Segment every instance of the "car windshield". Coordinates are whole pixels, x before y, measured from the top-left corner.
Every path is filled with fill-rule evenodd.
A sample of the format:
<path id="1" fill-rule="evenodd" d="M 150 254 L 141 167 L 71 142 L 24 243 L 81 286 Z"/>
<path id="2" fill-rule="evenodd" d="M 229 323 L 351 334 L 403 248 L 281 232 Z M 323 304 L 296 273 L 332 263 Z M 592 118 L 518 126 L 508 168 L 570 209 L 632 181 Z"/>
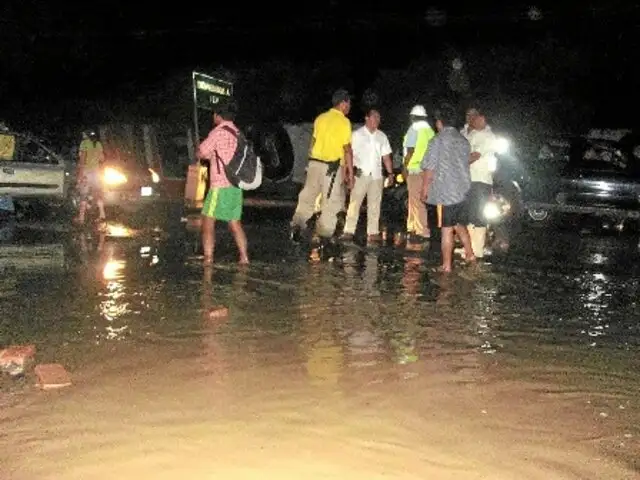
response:
<path id="1" fill-rule="evenodd" d="M 620 149 L 616 142 L 605 140 L 599 140 L 581 139 L 573 142 L 570 154 L 570 165 L 575 168 L 600 171 L 612 171 L 616 172 L 627 173 L 636 168 L 636 164 L 631 157 Z"/>

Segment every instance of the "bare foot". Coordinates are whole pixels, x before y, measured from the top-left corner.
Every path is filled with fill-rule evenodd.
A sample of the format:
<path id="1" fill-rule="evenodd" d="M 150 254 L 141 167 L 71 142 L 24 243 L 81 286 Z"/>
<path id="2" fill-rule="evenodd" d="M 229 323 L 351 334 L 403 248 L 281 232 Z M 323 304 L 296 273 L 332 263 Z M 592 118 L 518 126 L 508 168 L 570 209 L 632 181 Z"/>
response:
<path id="1" fill-rule="evenodd" d="M 450 267 L 441 266 L 437 267 L 435 271 L 438 273 L 450 273 L 452 272 L 452 268 Z"/>
<path id="2" fill-rule="evenodd" d="M 239 265 L 245 266 L 250 264 L 248 257 L 244 257 L 239 260 Z"/>
<path id="3" fill-rule="evenodd" d="M 213 264 L 213 256 L 209 256 L 205 255 L 203 260 L 203 264 L 206 266 L 209 266 Z"/>

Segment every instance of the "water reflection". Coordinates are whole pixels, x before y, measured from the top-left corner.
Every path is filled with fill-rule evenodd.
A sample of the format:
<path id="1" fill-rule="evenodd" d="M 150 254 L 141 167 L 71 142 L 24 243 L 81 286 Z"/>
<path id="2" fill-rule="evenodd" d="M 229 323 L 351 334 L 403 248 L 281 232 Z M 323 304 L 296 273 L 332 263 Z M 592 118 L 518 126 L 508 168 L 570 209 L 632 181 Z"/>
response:
<path id="1" fill-rule="evenodd" d="M 233 477 L 235 465 L 246 466 L 247 479 L 272 474 L 276 465 L 285 479 L 292 462 L 301 458 L 295 475 L 306 478 L 373 478 L 377 476 L 435 478 L 634 478 L 631 466 L 624 476 L 604 452 L 610 445 L 618 456 L 638 459 L 639 415 L 633 400 L 639 384 L 637 359 L 640 283 L 636 277 L 599 268 L 556 264 L 551 252 L 544 261 L 496 262 L 474 276 L 433 274 L 428 255 L 403 249 L 343 249 L 325 262 L 307 264 L 305 254 L 282 247 L 259 246 L 249 269 L 239 269 L 232 260 L 208 268 L 172 259 L 165 246 L 141 235 L 131 240 L 97 235 L 78 238 L 75 247 L 81 260 L 65 279 L 4 277 L 0 282 L 0 301 L 5 317 L 0 334 L 21 327 L 42 345 L 51 345 L 52 359 L 76 355 L 75 386 L 58 397 L 39 397 L 16 408 L 4 409 L 3 434 L 0 438 L 0 463 L 33 479 L 48 478 L 55 467 L 56 478 L 168 478 L 210 475 Z M 218 304 L 230 308 L 227 318 L 209 315 Z M 11 291 L 27 292 L 30 298 L 23 301 Z M 309 471 L 309 457 L 319 466 Z M 176 450 L 175 436 L 185 439 Z M 597 339 L 597 350 L 586 346 Z"/>

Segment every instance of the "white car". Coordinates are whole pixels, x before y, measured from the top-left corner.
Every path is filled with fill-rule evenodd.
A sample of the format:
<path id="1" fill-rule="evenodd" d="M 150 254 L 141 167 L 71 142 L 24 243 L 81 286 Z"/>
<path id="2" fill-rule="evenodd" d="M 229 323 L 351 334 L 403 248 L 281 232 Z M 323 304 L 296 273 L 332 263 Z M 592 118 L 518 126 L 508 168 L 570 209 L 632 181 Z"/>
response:
<path id="1" fill-rule="evenodd" d="M 17 200 L 39 200 L 54 204 L 64 204 L 67 195 L 65 163 L 62 157 L 51 150 L 38 139 L 28 134 L 13 131 L 0 125 L 0 195 L 7 195 Z"/>

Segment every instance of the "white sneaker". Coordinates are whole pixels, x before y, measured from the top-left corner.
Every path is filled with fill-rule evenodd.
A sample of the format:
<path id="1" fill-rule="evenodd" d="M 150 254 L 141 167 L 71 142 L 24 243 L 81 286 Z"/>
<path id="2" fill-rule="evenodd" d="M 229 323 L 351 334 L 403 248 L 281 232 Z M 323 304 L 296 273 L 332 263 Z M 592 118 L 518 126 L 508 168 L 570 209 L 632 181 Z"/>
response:
<path id="1" fill-rule="evenodd" d="M 463 260 L 465 257 L 465 253 L 464 248 L 460 247 L 454 249 L 454 254 L 457 255 L 459 255 Z"/>

